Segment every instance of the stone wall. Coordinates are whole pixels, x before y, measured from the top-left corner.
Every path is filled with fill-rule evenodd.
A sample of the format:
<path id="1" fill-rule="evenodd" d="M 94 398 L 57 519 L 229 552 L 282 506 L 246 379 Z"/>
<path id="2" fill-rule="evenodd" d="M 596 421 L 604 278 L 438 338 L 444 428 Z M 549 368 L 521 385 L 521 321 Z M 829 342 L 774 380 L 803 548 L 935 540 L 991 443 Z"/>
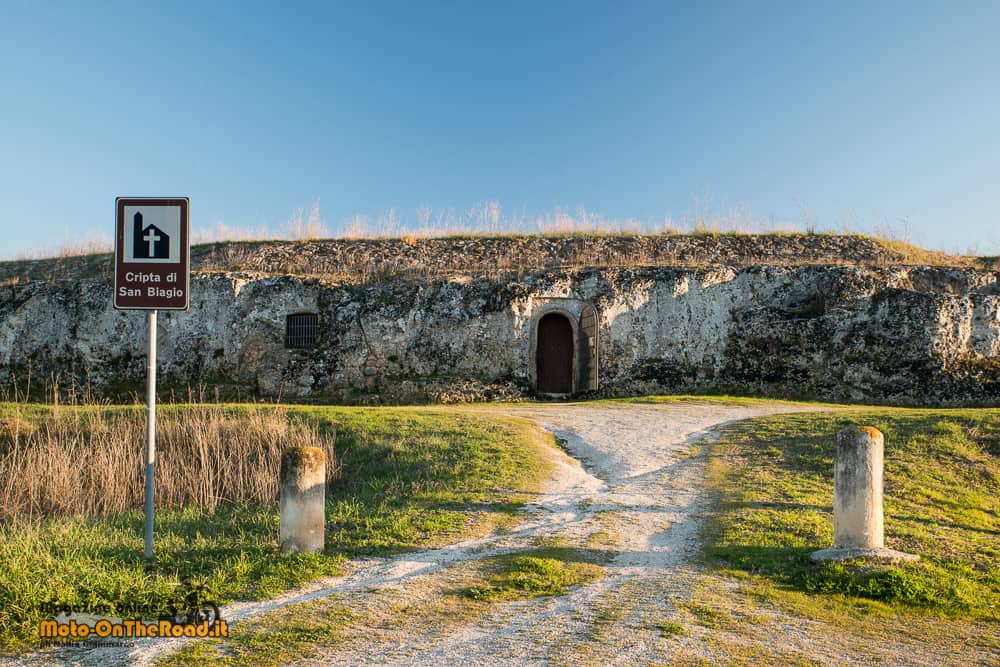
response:
<path id="1" fill-rule="evenodd" d="M 871 266 L 753 266 L 744 268 L 614 267 L 540 271 L 506 279 L 462 277 L 443 279 L 399 277 L 360 284 L 287 276 L 263 276 L 245 273 L 200 273 L 193 277 L 190 311 L 161 314 L 159 348 L 161 387 L 181 399 L 189 389 L 234 398 L 293 399 L 361 403 L 512 398 L 533 393 L 537 314 L 556 308 L 572 315 L 589 303 L 597 312 L 598 395 L 721 391 L 797 398 L 925 404 L 1000 403 L 1000 285 L 997 272 L 927 267 Z M 105 395 L 142 394 L 145 374 L 145 313 L 112 310 L 110 283 L 95 279 L 14 284 L 0 288 L 0 377 L 23 386 L 29 370 L 36 383 L 54 380 Z M 319 314 L 318 338 L 310 349 L 285 348 L 285 316 L 301 311 Z"/>

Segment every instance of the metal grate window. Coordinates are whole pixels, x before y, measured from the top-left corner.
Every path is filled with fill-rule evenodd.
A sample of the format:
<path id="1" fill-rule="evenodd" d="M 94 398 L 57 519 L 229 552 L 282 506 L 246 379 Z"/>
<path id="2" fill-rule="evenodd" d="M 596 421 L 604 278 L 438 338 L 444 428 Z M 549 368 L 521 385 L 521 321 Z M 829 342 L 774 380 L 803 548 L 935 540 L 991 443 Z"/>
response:
<path id="1" fill-rule="evenodd" d="M 286 337 L 285 344 L 287 348 L 294 348 L 298 349 L 309 348 L 313 346 L 317 337 L 318 327 L 318 315 L 310 313 L 304 313 L 300 314 L 291 314 L 286 317 Z"/>

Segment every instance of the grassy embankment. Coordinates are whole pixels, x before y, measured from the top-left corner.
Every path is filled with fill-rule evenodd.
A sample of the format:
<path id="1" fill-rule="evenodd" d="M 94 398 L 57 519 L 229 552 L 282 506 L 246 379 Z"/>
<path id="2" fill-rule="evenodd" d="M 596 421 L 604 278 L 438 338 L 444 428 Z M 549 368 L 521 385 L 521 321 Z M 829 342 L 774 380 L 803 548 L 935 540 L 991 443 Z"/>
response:
<path id="1" fill-rule="evenodd" d="M 241 406 L 201 407 L 167 406 L 161 409 L 160 428 L 171 436 L 161 438 L 156 533 L 157 566 L 148 571 L 142 559 L 141 464 L 143 411 L 129 407 L 46 407 L 0 404 L 0 555 L 0 649 L 15 650 L 37 642 L 37 625 L 48 603 L 103 611 L 111 615 L 153 617 L 175 600 L 183 582 L 207 586 L 207 596 L 220 604 L 234 599 L 264 598 L 317 577 L 338 573 L 345 558 L 360 554 L 386 554 L 482 534 L 513 521 L 513 511 L 536 491 L 546 468 L 542 451 L 548 437 L 522 421 L 500 417 L 487 419 L 444 409 L 375 409 Z M 280 555 L 277 551 L 276 455 L 286 438 L 328 447 L 333 437 L 337 467 L 329 484 L 327 548 L 322 555 Z M 239 474 L 219 474 L 226 467 L 235 467 Z"/>
<path id="2" fill-rule="evenodd" d="M 711 488 L 719 495 L 719 505 L 706 534 L 705 555 L 712 566 L 748 581 L 754 596 L 776 601 L 808 617 L 840 621 L 911 614 L 986 622 L 1000 622 L 1000 409 L 963 410 L 854 409 L 842 411 L 766 417 L 734 425 L 710 451 L 708 475 Z M 887 546 L 922 556 L 918 563 L 882 567 L 859 561 L 818 565 L 807 558 L 812 551 L 832 545 L 832 493 L 835 432 L 849 424 L 871 424 L 885 433 L 885 517 Z"/>

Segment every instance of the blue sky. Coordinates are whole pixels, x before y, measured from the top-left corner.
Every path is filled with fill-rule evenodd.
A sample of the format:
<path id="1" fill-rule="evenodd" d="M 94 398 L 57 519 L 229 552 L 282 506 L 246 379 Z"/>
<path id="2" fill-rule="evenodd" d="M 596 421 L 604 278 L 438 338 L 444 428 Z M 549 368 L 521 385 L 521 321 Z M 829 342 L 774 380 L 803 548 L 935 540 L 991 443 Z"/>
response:
<path id="1" fill-rule="evenodd" d="M 317 201 L 327 228 L 337 234 L 355 214 L 376 221 L 392 209 L 401 223 L 418 224 L 417 208 L 461 212 L 489 201 L 499 201 L 503 215 L 529 219 L 560 209 L 658 224 L 668 217 L 683 225 L 704 209 L 724 219 L 750 214 L 760 224 L 874 231 L 886 228 L 930 247 L 1000 255 L 1000 3 L 639 2 L 151 3 L 11 3 L 0 0 L 0 226 L 5 236 L 2 258 L 112 234 L 115 196 L 189 195 L 196 232 L 219 226 L 281 229 L 297 209 L 309 210 Z"/>

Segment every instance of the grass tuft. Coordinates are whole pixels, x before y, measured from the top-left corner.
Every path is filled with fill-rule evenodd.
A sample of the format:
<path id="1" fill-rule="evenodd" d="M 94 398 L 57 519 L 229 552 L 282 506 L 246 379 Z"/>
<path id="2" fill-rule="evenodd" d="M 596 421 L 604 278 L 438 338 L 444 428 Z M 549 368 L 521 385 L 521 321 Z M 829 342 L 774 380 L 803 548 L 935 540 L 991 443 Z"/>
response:
<path id="1" fill-rule="evenodd" d="M 685 634 L 685 628 L 680 622 L 674 621 L 664 621 L 656 625 L 656 628 L 660 630 L 661 634 L 665 637 L 679 636 Z"/>
<path id="2" fill-rule="evenodd" d="M 514 555 L 500 556 L 485 564 L 488 569 L 488 575 L 485 583 L 463 589 L 460 593 L 469 599 L 488 602 L 505 601 L 535 597 L 565 595 L 574 586 L 586 584 L 603 576 L 603 569 L 598 565 L 587 562 L 566 560 L 550 556 L 548 550 L 541 550 L 532 555 Z"/>

